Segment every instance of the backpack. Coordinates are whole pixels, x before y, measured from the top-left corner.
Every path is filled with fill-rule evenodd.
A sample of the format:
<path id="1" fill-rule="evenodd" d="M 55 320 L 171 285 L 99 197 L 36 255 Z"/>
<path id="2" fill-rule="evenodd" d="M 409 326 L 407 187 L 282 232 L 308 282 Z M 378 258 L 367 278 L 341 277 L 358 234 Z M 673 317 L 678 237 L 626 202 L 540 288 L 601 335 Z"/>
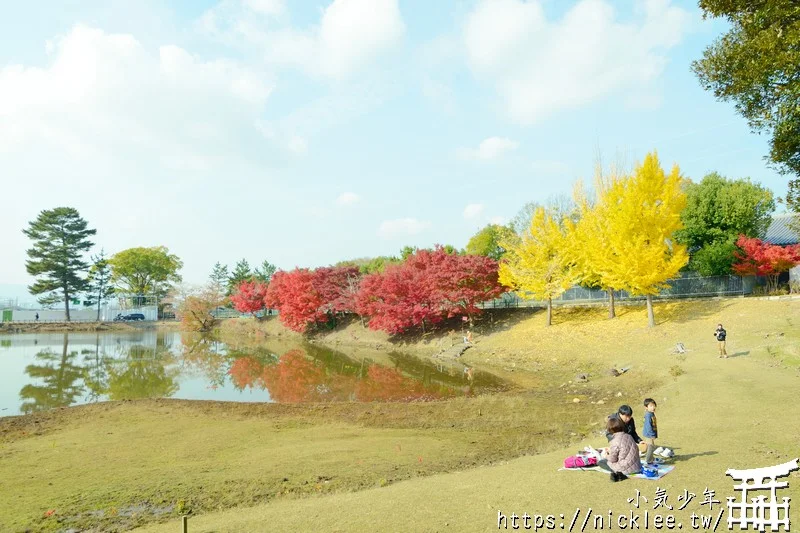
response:
<path id="1" fill-rule="evenodd" d="M 565 458 L 564 463 L 564 468 L 580 468 L 584 467 L 593 466 L 597 464 L 597 459 L 591 456 L 576 455 Z"/>

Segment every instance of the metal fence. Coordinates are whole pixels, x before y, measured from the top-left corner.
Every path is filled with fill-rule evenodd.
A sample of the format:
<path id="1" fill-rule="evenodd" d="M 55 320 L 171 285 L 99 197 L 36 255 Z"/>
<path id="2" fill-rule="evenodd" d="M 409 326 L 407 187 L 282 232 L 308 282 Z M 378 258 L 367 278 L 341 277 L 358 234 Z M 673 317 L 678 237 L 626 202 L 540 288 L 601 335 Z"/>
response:
<path id="1" fill-rule="evenodd" d="M 660 291 L 654 298 L 661 299 L 669 299 L 699 297 L 742 295 L 746 293 L 746 286 L 742 276 L 731 276 L 684 277 L 667 280 L 668 287 Z M 557 298 L 552 299 L 554 304 L 583 303 L 603 302 L 608 300 L 608 293 L 604 290 L 593 290 L 578 286 L 573 286 Z M 524 299 L 515 293 L 505 293 L 500 298 L 482 303 L 481 307 L 488 308 L 521 307 L 543 305 L 547 302 L 533 299 Z M 634 296 L 625 291 L 614 291 L 615 301 L 634 301 L 645 300 L 646 296 Z"/>

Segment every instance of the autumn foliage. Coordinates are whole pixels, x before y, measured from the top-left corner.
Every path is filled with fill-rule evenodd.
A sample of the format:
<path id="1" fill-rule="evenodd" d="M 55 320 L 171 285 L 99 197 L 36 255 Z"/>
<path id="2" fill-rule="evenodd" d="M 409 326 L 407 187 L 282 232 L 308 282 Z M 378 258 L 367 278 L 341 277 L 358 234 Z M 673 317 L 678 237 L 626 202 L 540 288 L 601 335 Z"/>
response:
<path id="1" fill-rule="evenodd" d="M 289 272 L 280 271 L 274 274 L 265 295 L 265 302 L 268 307 L 279 310 L 280 320 L 293 331 L 304 332 L 311 326 L 327 322 L 338 313 L 352 312 L 354 310 L 355 296 L 358 289 L 359 276 L 358 267 L 352 266 L 342 266 L 340 267 L 324 267 L 313 270 L 298 268 Z"/>
<path id="2" fill-rule="evenodd" d="M 388 266 L 383 273 L 369 275 L 362 280 L 360 290 L 356 297 L 356 312 L 369 318 L 369 328 L 396 334 L 401 333 L 413 327 L 425 328 L 438 323 L 447 318 L 458 316 L 472 317 L 481 312 L 478 303 L 496 298 L 504 291 L 498 281 L 497 262 L 490 258 L 481 256 L 452 254 L 437 246 L 435 250 L 418 250 L 401 264 Z"/>
<path id="3" fill-rule="evenodd" d="M 733 270 L 740 275 L 766 276 L 768 291 L 777 289 L 779 275 L 800 264 L 800 245 L 780 246 L 767 243 L 757 238 L 749 238 L 741 234 L 735 244 L 740 250 L 734 253 L 737 261 L 733 266 Z"/>
<path id="4" fill-rule="evenodd" d="M 236 292 L 230 296 L 230 300 L 236 310 L 243 313 L 255 313 L 262 310 L 266 307 L 265 301 L 268 285 L 262 282 L 256 280 L 242 281 L 236 288 Z"/>

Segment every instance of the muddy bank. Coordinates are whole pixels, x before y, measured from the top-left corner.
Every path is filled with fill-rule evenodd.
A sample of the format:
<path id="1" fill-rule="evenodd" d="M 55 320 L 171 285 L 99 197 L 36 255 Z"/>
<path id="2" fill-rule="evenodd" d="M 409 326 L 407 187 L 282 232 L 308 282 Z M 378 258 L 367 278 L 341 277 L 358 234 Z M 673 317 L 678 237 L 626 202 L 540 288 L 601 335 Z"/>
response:
<path id="1" fill-rule="evenodd" d="M 155 329 L 171 331 L 179 331 L 179 322 L 143 322 L 139 323 L 125 322 L 2 322 L 0 326 L 0 334 L 6 333 L 11 334 L 19 333 L 58 332 L 92 332 L 115 331 L 134 331 L 144 329 Z"/>

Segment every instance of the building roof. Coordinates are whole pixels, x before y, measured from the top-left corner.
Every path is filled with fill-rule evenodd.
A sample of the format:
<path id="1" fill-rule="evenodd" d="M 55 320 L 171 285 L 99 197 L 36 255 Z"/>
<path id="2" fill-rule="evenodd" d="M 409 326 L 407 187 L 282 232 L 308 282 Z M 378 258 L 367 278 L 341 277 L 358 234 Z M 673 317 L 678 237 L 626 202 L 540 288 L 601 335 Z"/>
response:
<path id="1" fill-rule="evenodd" d="M 782 246 L 796 244 L 800 243 L 800 234 L 793 230 L 789 225 L 795 215 L 787 214 L 774 216 L 763 240 L 768 243 Z"/>

